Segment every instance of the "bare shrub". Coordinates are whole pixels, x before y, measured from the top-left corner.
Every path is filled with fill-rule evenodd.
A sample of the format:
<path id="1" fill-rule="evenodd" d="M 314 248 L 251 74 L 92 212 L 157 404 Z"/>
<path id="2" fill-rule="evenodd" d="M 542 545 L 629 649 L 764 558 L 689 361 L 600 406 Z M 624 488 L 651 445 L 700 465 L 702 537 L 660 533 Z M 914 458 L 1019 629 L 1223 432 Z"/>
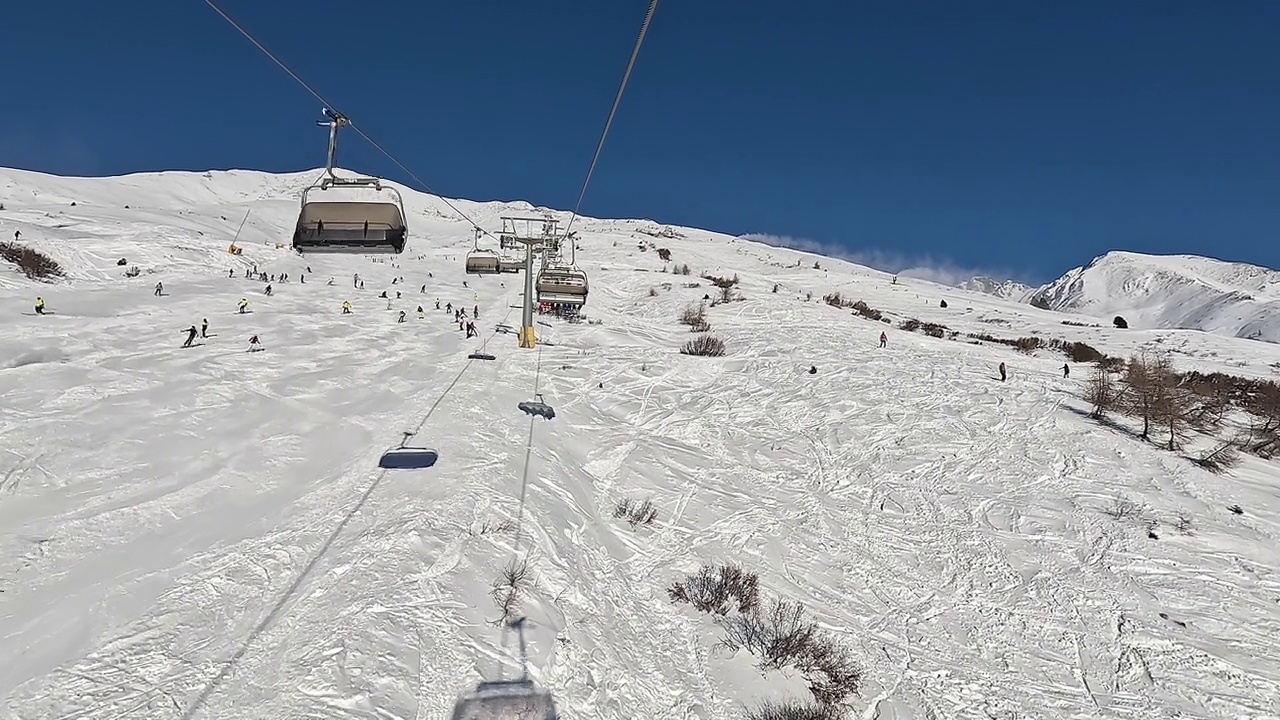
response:
<path id="1" fill-rule="evenodd" d="M 1140 517 L 1143 509 L 1141 505 L 1127 498 L 1115 498 L 1111 506 L 1104 511 L 1107 515 L 1117 520 L 1126 520 Z"/>
<path id="2" fill-rule="evenodd" d="M 680 350 L 681 354 L 696 356 L 718 357 L 725 355 L 725 343 L 719 338 L 713 335 L 701 335 L 684 344 Z"/>
<path id="3" fill-rule="evenodd" d="M 765 703 L 755 709 L 748 711 L 746 720 L 838 720 L 842 715 L 839 709 L 827 706 L 791 701 L 782 703 Z"/>
<path id="4" fill-rule="evenodd" d="M 1185 513 L 1180 513 L 1175 526 L 1180 533 L 1184 535 L 1189 535 L 1193 534 L 1193 520 Z"/>
<path id="5" fill-rule="evenodd" d="M 708 273 L 705 273 L 700 276 L 709 281 L 718 288 L 733 287 L 739 283 L 739 278 L 736 274 L 731 278 L 727 278 L 715 276 Z"/>
<path id="6" fill-rule="evenodd" d="M 514 531 L 515 525 L 513 521 L 509 520 L 497 520 L 487 519 L 478 523 L 474 523 L 468 531 L 471 536 L 478 537 L 499 534 L 506 534 Z"/>
<path id="7" fill-rule="evenodd" d="M 771 602 L 767 612 L 752 612 L 726 617 L 720 621 L 725 631 L 724 644 L 732 650 L 745 649 L 760 659 L 761 668 L 767 670 L 796 665 L 816 636 L 818 626 L 806 619 L 803 606 L 798 603 L 779 599 Z"/>
<path id="8" fill-rule="evenodd" d="M 615 506 L 614 517 L 620 519 L 625 518 L 633 529 L 643 526 L 649 526 L 657 519 L 658 511 L 651 500 L 635 501 L 631 499 L 623 499 Z"/>
<path id="9" fill-rule="evenodd" d="M 759 580 L 757 574 L 748 572 L 735 565 L 711 566 L 703 565 L 698 572 L 672 584 L 667 591 L 671 601 L 689 603 L 697 610 L 722 616 L 734 611 L 743 614 L 750 614 L 757 609 L 759 602 Z"/>
<path id="10" fill-rule="evenodd" d="M 648 295 L 649 294 L 650 297 L 658 296 L 659 294 L 658 290 L 654 287 L 650 287 Z"/>
<path id="11" fill-rule="evenodd" d="M 683 309 L 677 320 L 682 324 L 693 326 L 706 323 L 705 314 L 706 311 L 705 304 L 699 304 L 698 306 L 690 305 Z"/>
<path id="12" fill-rule="evenodd" d="M 522 604 L 522 596 L 528 584 L 529 574 L 527 560 L 512 560 L 504 568 L 499 580 L 494 583 L 490 593 L 502 615 L 497 624 L 505 624 L 518 615 Z"/>
<path id="13" fill-rule="evenodd" d="M 701 320 L 691 326 L 691 332 L 700 333 L 709 332 L 713 327 L 705 320 Z"/>
<path id="14" fill-rule="evenodd" d="M 691 274 L 691 269 L 687 263 L 682 265 L 676 266 L 673 270 L 674 274 L 686 275 L 686 276 Z"/>
<path id="15" fill-rule="evenodd" d="M 666 248 L 660 248 L 656 251 L 661 260 L 666 261 L 670 261 L 671 257 L 671 253 L 670 249 Z"/>
<path id="16" fill-rule="evenodd" d="M 912 318 L 901 321 L 899 325 L 899 329 L 910 332 L 914 332 L 920 328 L 921 324 L 919 320 Z"/>
<path id="17" fill-rule="evenodd" d="M 35 280 L 46 280 L 65 276 L 64 272 L 58 263 L 48 256 L 34 249 L 12 242 L 0 242 L 0 256 L 17 266 L 27 278 Z"/>
<path id="18" fill-rule="evenodd" d="M 1016 350 L 1022 353 L 1030 355 L 1036 350 L 1044 346 L 1043 340 L 1038 337 L 1031 336 L 1018 338 L 1014 342 L 1014 346 Z"/>
<path id="19" fill-rule="evenodd" d="M 732 302 L 735 298 L 733 286 L 731 285 L 718 285 L 720 291 L 719 302 L 724 303 Z"/>
<path id="20" fill-rule="evenodd" d="M 834 707 L 858 692 L 863 675 L 850 650 L 838 643 L 835 639 L 821 634 L 808 644 L 801 661 L 797 666 L 809 682 L 809 689 L 819 704 L 828 707 Z"/>
<path id="21" fill-rule="evenodd" d="M 883 319 L 882 313 L 878 310 L 869 306 L 864 301 L 860 300 L 853 303 L 851 307 L 858 315 L 874 321 L 878 321 Z"/>
<path id="22" fill-rule="evenodd" d="M 766 613 L 760 611 L 725 617 L 717 620 L 726 630 L 725 645 L 732 649 L 744 648 L 757 657 L 763 670 L 793 667 L 804 676 L 815 699 L 822 706 L 835 706 L 857 690 L 863 676 L 850 651 L 830 637 L 820 633 L 816 624 L 808 619 L 801 604 L 785 600 L 774 600 Z"/>

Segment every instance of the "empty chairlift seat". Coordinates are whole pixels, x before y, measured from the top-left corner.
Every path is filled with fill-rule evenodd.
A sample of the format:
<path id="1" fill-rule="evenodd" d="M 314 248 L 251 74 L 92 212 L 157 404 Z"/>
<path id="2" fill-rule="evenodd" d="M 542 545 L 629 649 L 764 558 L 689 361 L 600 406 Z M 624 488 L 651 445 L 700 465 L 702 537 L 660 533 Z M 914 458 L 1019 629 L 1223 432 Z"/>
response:
<path id="1" fill-rule="evenodd" d="M 555 415 L 554 408 L 548 404 L 544 402 L 541 394 L 537 394 L 534 401 L 523 401 L 518 404 L 520 410 L 532 416 L 541 416 L 548 420 L 554 419 Z"/>
<path id="2" fill-rule="evenodd" d="M 302 253 L 400 253 L 404 250 L 407 232 L 404 216 L 398 204 L 390 202 L 314 201 L 303 204 L 293 238 L 293 247 Z"/>
<path id="3" fill-rule="evenodd" d="M 379 467 L 386 469 L 422 469 L 432 467 L 438 459 L 438 450 L 424 447 L 413 447 L 408 445 L 408 440 L 414 433 L 406 431 L 400 446 L 385 451 L 379 461 Z"/>
<path id="4" fill-rule="evenodd" d="M 465 262 L 465 272 L 469 274 L 483 275 L 486 274 L 497 274 L 500 270 L 500 258 L 498 254 L 494 252 L 485 250 L 475 250 L 467 255 Z"/>
<path id="5" fill-rule="evenodd" d="M 557 710 L 552 697 L 548 692 L 538 689 L 530 680 L 516 680 L 488 681 L 479 684 L 474 691 L 459 699 L 455 705 L 451 720 L 558 720 Z"/>

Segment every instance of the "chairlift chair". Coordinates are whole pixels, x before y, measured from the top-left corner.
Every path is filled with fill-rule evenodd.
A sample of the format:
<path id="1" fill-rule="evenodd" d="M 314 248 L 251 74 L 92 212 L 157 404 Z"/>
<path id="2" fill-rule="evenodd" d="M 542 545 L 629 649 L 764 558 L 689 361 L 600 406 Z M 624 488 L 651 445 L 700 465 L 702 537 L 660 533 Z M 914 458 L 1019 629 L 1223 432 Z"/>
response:
<path id="1" fill-rule="evenodd" d="M 574 266 L 564 267 L 549 266 L 544 268 L 539 272 L 536 285 L 538 303 L 565 304 L 575 306 L 585 305 L 589 289 L 587 274 Z"/>
<path id="2" fill-rule="evenodd" d="M 465 263 L 465 273 L 470 274 L 481 275 L 498 273 L 500 260 L 498 253 L 491 250 L 484 250 L 479 247 L 479 239 L 483 232 L 478 226 L 475 230 L 475 245 L 473 251 L 466 256 Z"/>
<path id="3" fill-rule="evenodd" d="M 414 433 L 404 431 L 404 438 L 399 446 L 385 451 L 379 461 L 379 467 L 386 469 L 423 469 L 432 467 L 438 459 L 438 450 L 424 447 L 411 447 L 407 445 L 408 440 Z"/>
<path id="4" fill-rule="evenodd" d="M 532 416 L 541 416 L 548 420 L 555 418 L 555 412 L 553 407 L 544 402 L 542 394 L 535 394 L 535 401 L 523 401 L 518 404 L 520 410 Z"/>
<path id="5" fill-rule="evenodd" d="M 301 207 L 293 238 L 293 248 L 301 253 L 368 253 L 379 254 L 403 252 L 408 234 L 403 198 L 395 188 L 383 185 L 379 179 L 366 177 L 348 178 L 338 177 L 334 172 L 333 166 L 338 128 L 349 123 L 341 114 L 324 109 L 329 119 L 316 124 L 330 127 L 329 145 L 325 173 L 321 180 L 305 189 L 301 197 Z M 371 189 L 386 200 L 365 200 L 341 199 L 344 195 L 351 198 L 346 189 Z"/>

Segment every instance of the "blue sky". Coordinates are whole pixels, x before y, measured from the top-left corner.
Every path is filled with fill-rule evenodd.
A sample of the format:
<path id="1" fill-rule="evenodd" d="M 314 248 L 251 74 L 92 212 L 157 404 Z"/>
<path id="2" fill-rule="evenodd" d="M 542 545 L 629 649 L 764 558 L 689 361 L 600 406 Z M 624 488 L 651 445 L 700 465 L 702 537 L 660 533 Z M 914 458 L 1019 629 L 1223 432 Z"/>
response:
<path id="1" fill-rule="evenodd" d="M 1110 249 L 1192 253 L 1280 266 L 1280 1 L 1076 0 L 1069 2 L 915 0 L 887 3 L 848 1 L 662 0 L 582 208 L 588 216 L 648 218 L 730 232 L 799 238 L 886 266 L 924 265 L 962 273 L 975 268 L 1043 282 Z M 516 199 L 571 209 L 648 0 L 471 0 L 467 2 L 220 0 L 219 4 L 441 194 L 478 199 Z M 289 172 L 323 164 L 324 132 L 314 126 L 320 105 L 199 0 L 11 2 L 0 25 L 6 111 L 0 117 L 0 164 L 65 174 L 110 174 L 159 169 L 253 168 Z M 410 179 L 352 135 L 340 149 L 340 164 L 400 180 Z"/>

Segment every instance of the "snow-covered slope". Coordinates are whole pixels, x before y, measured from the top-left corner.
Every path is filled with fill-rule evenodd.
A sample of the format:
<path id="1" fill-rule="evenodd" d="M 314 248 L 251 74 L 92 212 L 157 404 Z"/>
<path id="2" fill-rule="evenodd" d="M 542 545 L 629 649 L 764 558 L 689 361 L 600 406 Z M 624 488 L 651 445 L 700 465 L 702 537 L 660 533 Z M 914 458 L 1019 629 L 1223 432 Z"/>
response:
<path id="1" fill-rule="evenodd" d="M 1034 293 L 1034 299 L 1046 307 L 1103 316 L 1122 315 L 1131 327 L 1196 329 L 1243 338 L 1280 342 L 1280 272 L 1262 267 L 1186 255 L 1158 256 L 1116 251 L 1096 258 L 1086 266 L 1074 269 Z"/>
<path id="2" fill-rule="evenodd" d="M 1034 290 L 1031 286 L 1012 280 L 1000 281 L 988 276 L 976 276 L 958 286 L 963 289 L 986 294 L 1009 300 L 1020 301 L 1027 299 Z"/>
<path id="3" fill-rule="evenodd" d="M 315 173 L 277 176 L 242 171 L 78 179 L 0 170 L 0 228 L 62 261 L 69 279 L 40 285 L 0 267 L 0 717 L 11 718 L 447 718 L 454 698 L 505 659 L 490 590 L 518 544 L 527 551 L 532 674 L 557 697 L 565 718 L 729 720 L 764 698 L 802 697 L 803 683 L 722 649 L 715 623 L 667 597 L 671 581 L 705 563 L 733 562 L 758 573 L 764 595 L 801 601 L 823 628 L 851 648 L 867 677 L 848 718 L 1259 718 L 1280 716 L 1280 510 L 1276 467 L 1253 460 L 1222 477 L 1082 418 L 1078 375 L 1063 379 L 1060 358 L 897 331 L 897 321 L 915 317 L 966 332 L 1082 339 L 1114 355 L 1155 346 L 1173 351 L 1177 366 L 1277 378 L 1278 346 L 1189 332 L 1061 325 L 1062 314 L 822 259 L 686 227 L 660 242 L 693 276 L 666 274 L 636 220 L 580 220 L 580 264 L 591 276 L 590 323 L 538 326 L 548 346 L 524 351 L 495 325 L 518 322 L 518 277 L 466 278 L 461 263 L 472 233 L 439 199 L 405 191 L 413 236 L 401 257 L 297 256 L 286 248 L 298 191 Z M 702 272 L 739 277 L 741 300 L 709 308 L 706 316 L 729 349 L 725 358 L 684 357 L 678 312 L 712 293 Z M 412 429 L 442 454 L 432 470 L 381 473 L 377 456 Z M 436 301 L 478 308 L 491 363 L 467 360 L 480 343 L 466 340 Z M 621 499 L 651 499 L 660 514 L 652 526 L 633 529 L 613 516 Z M 892 323 L 873 322 L 818 301 L 834 291 L 882 310 Z M 489 230 L 525 203 L 458 203 Z M 555 420 L 531 422 L 516 406 L 539 392 L 558 410 Z M 293 276 L 266 298 L 244 268 Z M 180 350 L 183 329 L 208 317 L 212 337 Z M 241 257 L 224 252 L 247 209 Z M 1104 512 L 1123 499 L 1142 509 L 1124 520 Z M 30 315 L 37 293 L 57 315 Z M 250 334 L 261 336 L 266 352 L 244 353 Z M 999 361 L 1009 365 L 1010 382 L 992 380 Z M 142 275 L 122 277 L 121 256 Z M 527 459 L 526 507 L 518 511 Z"/>

